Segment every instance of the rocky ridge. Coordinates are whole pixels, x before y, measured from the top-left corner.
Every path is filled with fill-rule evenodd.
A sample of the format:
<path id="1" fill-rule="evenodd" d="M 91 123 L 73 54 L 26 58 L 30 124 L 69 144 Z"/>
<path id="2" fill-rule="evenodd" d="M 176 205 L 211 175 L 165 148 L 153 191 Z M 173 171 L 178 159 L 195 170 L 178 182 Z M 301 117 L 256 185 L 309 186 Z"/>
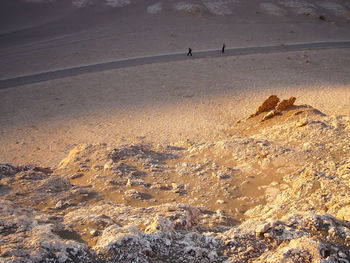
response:
<path id="1" fill-rule="evenodd" d="M 16 166 L 0 163 L 0 262 L 350 262 L 350 118 L 346 116 L 327 116 L 312 107 L 304 105 L 294 106 L 295 98 L 280 101 L 277 96 L 269 96 L 248 119 L 237 122 L 229 129 L 222 131 L 222 139 L 201 144 L 190 141 L 159 145 L 143 144 L 126 145 L 114 148 L 105 144 L 77 145 L 56 168 L 45 168 L 32 165 Z"/>

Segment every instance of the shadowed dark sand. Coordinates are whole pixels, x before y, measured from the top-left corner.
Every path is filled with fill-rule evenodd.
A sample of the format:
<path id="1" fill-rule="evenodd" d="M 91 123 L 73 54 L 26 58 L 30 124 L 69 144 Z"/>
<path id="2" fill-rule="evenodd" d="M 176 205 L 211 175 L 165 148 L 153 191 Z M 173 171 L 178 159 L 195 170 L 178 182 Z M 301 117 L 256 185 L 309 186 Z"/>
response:
<path id="1" fill-rule="evenodd" d="M 0 89 L 2 89 L 45 81 L 91 73 L 115 69 L 144 65 L 155 63 L 162 63 L 175 61 L 179 61 L 187 59 L 182 52 L 179 54 L 171 54 L 158 56 L 135 58 L 88 65 L 44 72 L 25 76 L 21 76 L 14 78 L 0 80 Z M 318 50 L 323 49 L 346 48 L 350 48 L 350 42 L 345 41 L 341 42 L 325 42 L 313 43 L 295 44 L 274 46 L 252 47 L 245 48 L 227 49 L 224 55 L 217 50 L 209 51 L 201 51 L 197 52 L 193 58 L 199 59 L 200 58 L 208 58 L 228 56 L 234 56 L 256 54 L 274 53 L 278 52 L 297 51 Z"/>
<path id="2" fill-rule="evenodd" d="M 0 3 L 1 14 L 0 57 L 2 64 L 0 79 L 4 79 L 29 74 L 129 58 L 155 56 L 164 54 L 185 53 L 190 46 L 194 53 L 203 50 L 220 50 L 224 42 L 228 50 L 232 48 L 270 46 L 285 44 L 320 42 L 348 41 L 350 34 L 349 18 L 348 13 L 349 9 L 347 1 L 339 1 L 344 11 L 325 9 L 319 1 L 309 1 L 316 8 L 310 14 L 285 6 L 276 0 L 270 2 L 285 11 L 280 13 L 264 8 L 259 0 L 245 1 L 225 1 L 229 3 L 221 8 L 223 1 L 210 1 L 217 4 L 218 9 L 209 9 L 200 1 L 190 1 L 201 8 L 197 9 L 177 9 L 176 1 L 162 1 L 162 10 L 155 14 L 148 13 L 148 8 L 156 3 L 152 1 L 133 1 L 123 7 L 107 6 L 105 1 L 94 1 L 94 4 L 83 8 L 74 7 L 71 1 L 60 1 L 44 3 L 33 3 L 16 0 L 5 0 Z M 321 14 L 326 20 L 318 19 Z M 226 8 L 230 13 L 225 13 Z"/>

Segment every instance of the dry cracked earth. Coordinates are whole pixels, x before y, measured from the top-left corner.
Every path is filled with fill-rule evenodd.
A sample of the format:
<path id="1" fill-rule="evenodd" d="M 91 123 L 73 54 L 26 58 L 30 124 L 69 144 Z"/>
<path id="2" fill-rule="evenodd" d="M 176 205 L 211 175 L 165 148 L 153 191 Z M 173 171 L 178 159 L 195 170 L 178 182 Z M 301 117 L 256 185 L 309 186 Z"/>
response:
<path id="1" fill-rule="evenodd" d="M 295 98 L 281 101 L 278 97 L 272 95 L 267 98 L 250 117 L 231 125 L 230 129 L 222 130 L 221 140 L 202 143 L 188 140 L 172 145 L 133 144 L 115 148 L 107 143 L 77 146 L 55 168 L 39 167 L 34 164 L 15 166 L 5 163 L 0 163 L 0 262 L 7 262 L 344 262 L 350 262 L 350 116 L 327 116 L 320 111 L 308 105 L 294 105 Z"/>

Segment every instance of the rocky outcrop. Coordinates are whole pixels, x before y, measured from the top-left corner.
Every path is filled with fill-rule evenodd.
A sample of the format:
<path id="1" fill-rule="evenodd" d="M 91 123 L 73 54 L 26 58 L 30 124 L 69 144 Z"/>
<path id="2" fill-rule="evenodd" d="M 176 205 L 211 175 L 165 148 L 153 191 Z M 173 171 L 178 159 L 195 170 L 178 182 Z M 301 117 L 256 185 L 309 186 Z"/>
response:
<path id="1" fill-rule="evenodd" d="M 296 98 L 295 97 L 291 97 L 287 100 L 283 100 L 278 103 L 275 108 L 277 112 L 278 110 L 279 112 L 287 109 L 293 106 L 295 101 L 296 101 Z"/>
<path id="2" fill-rule="evenodd" d="M 250 116 L 251 117 L 257 116 L 258 115 L 264 112 L 269 111 L 275 108 L 279 102 L 281 100 L 275 95 L 270 95 L 263 101 L 261 105 L 259 105 L 255 113 Z"/>
<path id="3" fill-rule="evenodd" d="M 1 262 L 75 262 L 93 262 L 92 257 L 86 245 L 79 240 L 79 235 L 64 227 L 60 222 L 60 218 L 56 216 L 36 212 L 31 208 L 18 205 L 10 201 L 0 199 L 0 251 L 0 258 Z M 73 240 L 75 236 L 78 240 Z"/>
<path id="4" fill-rule="evenodd" d="M 295 97 L 280 102 L 274 96 L 258 108 L 259 114 L 223 133 L 222 139 L 198 143 L 179 142 L 175 145 L 162 145 L 138 144 L 109 147 L 105 144 L 86 144 L 75 147 L 56 169 L 41 168 L 33 165 L 18 166 L 0 163 L 0 262 L 262 262 L 350 262 L 350 137 L 350 118 L 346 116 L 326 116 L 310 106 L 294 106 Z M 269 121 L 261 122 L 262 118 L 271 112 L 271 108 L 280 114 Z"/>
<path id="5" fill-rule="evenodd" d="M 261 105 L 257 108 L 256 112 L 248 117 L 248 119 L 252 118 L 261 114 L 265 112 L 269 112 L 265 114 L 264 114 L 262 118 L 261 117 L 261 122 L 272 118 L 277 115 L 280 115 L 282 111 L 286 110 L 292 107 L 293 106 L 296 99 L 295 97 L 291 97 L 287 100 L 284 100 L 280 101 L 280 99 L 275 95 L 271 95 L 265 99 Z"/>
<path id="6" fill-rule="evenodd" d="M 349 258 L 348 252 L 349 240 L 348 236 L 350 227 L 349 222 L 345 222 L 337 219 L 329 215 L 320 215 L 312 213 L 296 213 L 286 215 L 277 220 L 258 221 L 255 219 L 248 220 L 238 227 L 231 229 L 224 233 L 225 243 L 232 247 L 235 252 L 230 258 L 230 262 L 249 262 L 253 254 L 254 262 L 330 262 L 347 262 Z M 343 237 L 337 240 L 334 236 Z"/>

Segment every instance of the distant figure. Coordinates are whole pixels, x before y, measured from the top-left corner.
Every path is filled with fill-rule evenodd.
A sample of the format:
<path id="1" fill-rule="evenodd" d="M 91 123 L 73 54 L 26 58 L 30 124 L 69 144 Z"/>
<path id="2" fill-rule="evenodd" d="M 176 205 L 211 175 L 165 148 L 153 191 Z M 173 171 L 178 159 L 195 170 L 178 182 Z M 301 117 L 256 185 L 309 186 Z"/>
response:
<path id="1" fill-rule="evenodd" d="M 222 53 L 226 52 L 225 51 L 225 44 L 223 44 L 222 49 Z"/>
<path id="2" fill-rule="evenodd" d="M 187 54 L 187 56 L 192 56 L 192 49 L 190 47 L 189 50 Z"/>

